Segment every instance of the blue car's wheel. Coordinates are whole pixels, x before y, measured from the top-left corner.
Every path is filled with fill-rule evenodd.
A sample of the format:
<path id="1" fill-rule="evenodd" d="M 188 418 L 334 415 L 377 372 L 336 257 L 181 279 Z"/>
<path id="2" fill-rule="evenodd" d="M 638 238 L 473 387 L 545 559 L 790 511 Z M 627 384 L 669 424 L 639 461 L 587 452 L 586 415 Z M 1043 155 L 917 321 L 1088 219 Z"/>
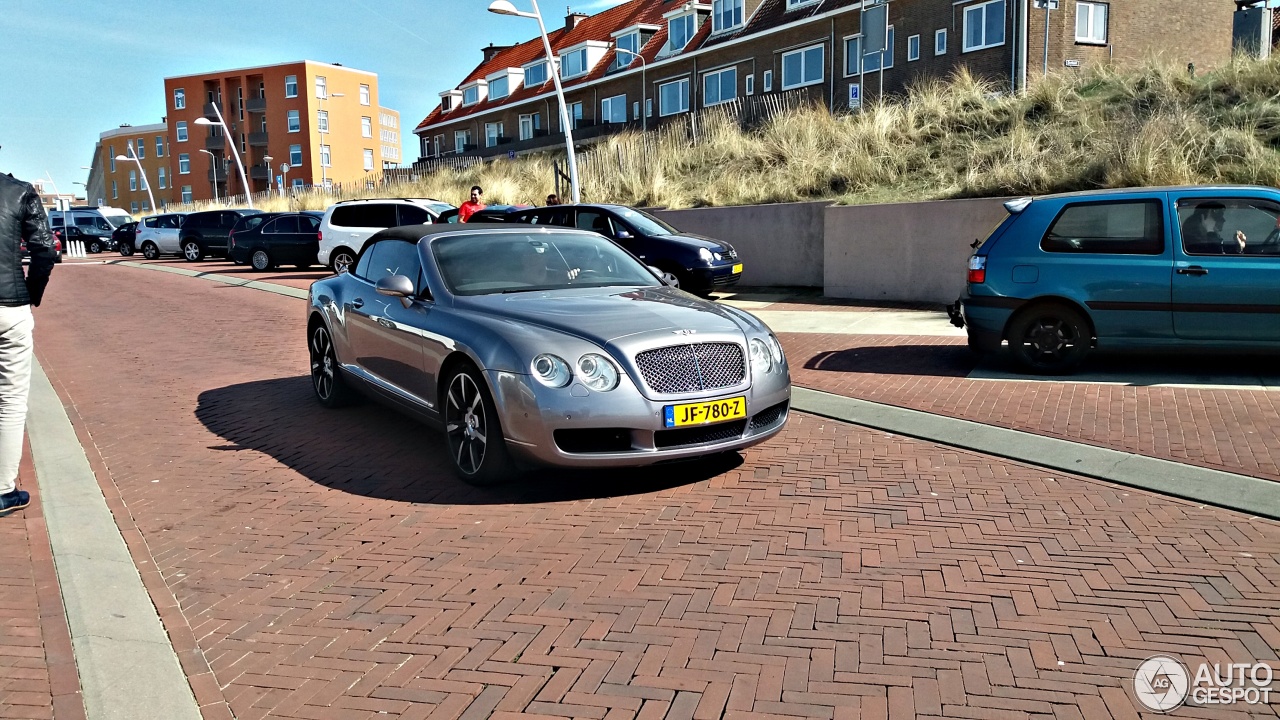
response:
<path id="1" fill-rule="evenodd" d="M 1014 358 L 1024 368 L 1037 374 L 1063 374 L 1071 372 L 1081 363 L 1091 347 L 1092 339 L 1087 321 L 1078 311 L 1064 304 L 1046 303 L 1029 308 L 1015 317 L 1009 328 L 1008 339 Z"/>

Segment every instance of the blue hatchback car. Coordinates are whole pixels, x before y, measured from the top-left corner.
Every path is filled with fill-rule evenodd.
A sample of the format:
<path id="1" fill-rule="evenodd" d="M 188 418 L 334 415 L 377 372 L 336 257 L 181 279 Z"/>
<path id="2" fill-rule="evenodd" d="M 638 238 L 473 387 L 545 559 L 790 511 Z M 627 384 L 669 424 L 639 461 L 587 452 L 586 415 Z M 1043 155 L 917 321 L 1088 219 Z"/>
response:
<path id="1" fill-rule="evenodd" d="M 1013 358 L 1028 371 L 1050 374 L 1071 372 L 1092 349 L 1167 349 L 1171 348 L 1280 349 L 1280 191 L 1269 187 L 1211 186 L 1094 191 L 1006 201 L 1007 216 L 969 259 L 967 290 L 950 310 L 954 324 L 967 328 L 970 347 L 980 352 L 997 351 L 1007 339 Z"/>

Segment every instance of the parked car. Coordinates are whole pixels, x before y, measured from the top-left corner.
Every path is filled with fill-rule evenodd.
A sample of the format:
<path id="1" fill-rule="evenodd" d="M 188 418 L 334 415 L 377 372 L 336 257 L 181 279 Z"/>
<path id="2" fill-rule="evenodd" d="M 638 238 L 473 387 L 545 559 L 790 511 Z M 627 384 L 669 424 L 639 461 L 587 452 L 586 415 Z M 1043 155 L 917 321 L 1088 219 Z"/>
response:
<path id="1" fill-rule="evenodd" d="M 618 205 L 577 204 L 542 207 L 509 215 L 508 222 L 571 227 L 597 232 L 613 240 L 644 262 L 661 270 L 666 283 L 696 294 L 708 296 L 713 290 L 737 284 L 744 269 L 736 250 L 726 242 L 682 232 L 645 211 Z"/>
<path id="2" fill-rule="evenodd" d="M 136 229 L 134 246 L 147 259 L 156 259 L 165 254 L 180 254 L 179 237 L 182 218 L 188 213 L 176 212 L 149 216 L 140 221 Z"/>
<path id="3" fill-rule="evenodd" d="M 55 228 L 51 228 L 52 232 L 61 233 L 62 239 L 68 242 L 78 242 L 83 243 L 85 252 L 89 254 L 98 254 L 111 245 L 110 235 L 112 231 L 104 219 L 98 218 L 96 223 L 74 224 L 68 228 L 64 228 L 60 225 Z"/>
<path id="4" fill-rule="evenodd" d="M 189 262 L 201 261 L 208 255 L 219 257 L 226 257 L 228 253 L 230 232 L 240 218 L 248 215 L 261 214 L 262 210 L 250 209 L 227 209 L 196 212 L 190 213 L 183 218 L 179 234 L 179 242 L 182 256 Z"/>
<path id="5" fill-rule="evenodd" d="M 136 235 L 137 221 L 132 221 L 121 225 L 114 230 L 111 237 L 112 249 L 116 250 L 123 256 L 130 256 L 135 252 L 134 243 Z"/>
<path id="6" fill-rule="evenodd" d="M 71 217 L 71 225 L 78 227 L 87 234 L 99 237 L 104 237 L 110 235 L 114 229 L 133 220 L 126 210 L 107 206 L 97 207 L 74 207 L 67 211 L 54 210 L 48 213 L 51 228 L 62 228 L 65 217 L 69 213 Z"/>
<path id="7" fill-rule="evenodd" d="M 290 264 L 300 269 L 306 269 L 315 264 L 319 245 L 320 221 L 323 213 L 305 211 L 301 212 L 278 212 L 247 215 L 240 218 L 229 234 L 230 256 L 237 264 L 249 263 L 256 271 L 270 270 L 280 264 Z"/>
<path id="8" fill-rule="evenodd" d="M 1068 373 L 1093 349 L 1280 349 L 1280 300 L 1276 290 L 1280 267 L 1280 192 L 1272 188 L 1225 186 L 1094 191 L 1006 201 L 1007 216 L 969 258 L 967 290 L 950 310 L 953 322 L 967 328 L 970 346 L 980 352 L 996 352 L 1007 339 L 1012 356 L 1024 369 L 1039 373 Z"/>
<path id="9" fill-rule="evenodd" d="M 487 224 L 459 226 L 403 227 L 379 232 L 365 246 L 352 270 L 311 284 L 307 327 L 314 394 L 328 408 L 346 403 L 357 390 L 446 431 L 449 458 L 461 479 L 481 486 L 508 478 L 517 463 L 569 467 L 639 466 L 738 450 L 764 441 L 781 430 L 789 413 L 790 369 L 778 341 L 765 324 L 745 311 L 705 301 L 664 285 L 645 265 L 604 237 L 574 229 Z"/>
<path id="10" fill-rule="evenodd" d="M 369 237 L 380 230 L 398 226 L 436 223 L 440 213 L 454 207 L 441 201 L 427 198 L 387 198 L 342 201 L 328 207 L 321 222 L 321 236 L 318 261 L 329 266 L 336 273 L 345 272 L 354 260 Z"/>
<path id="11" fill-rule="evenodd" d="M 490 205 L 472 214 L 469 219 L 468 223 L 480 223 L 503 222 L 507 221 L 512 213 L 518 210 L 528 209 L 532 206 L 524 205 Z M 455 208 L 441 213 L 437 222 L 459 224 L 459 210 Z"/>

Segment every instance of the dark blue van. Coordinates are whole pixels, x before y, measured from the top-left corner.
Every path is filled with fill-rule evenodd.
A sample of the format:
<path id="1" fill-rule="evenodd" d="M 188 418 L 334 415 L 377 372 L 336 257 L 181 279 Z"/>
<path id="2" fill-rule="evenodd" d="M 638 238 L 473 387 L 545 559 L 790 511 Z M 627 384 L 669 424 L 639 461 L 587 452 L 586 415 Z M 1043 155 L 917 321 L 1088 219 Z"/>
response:
<path id="1" fill-rule="evenodd" d="M 1048 374 L 1071 372 L 1092 349 L 1159 349 L 1192 347 L 1220 349 L 1280 349 L 1280 190 L 1236 185 L 1094 191 L 1006 201 L 1007 216 L 969 259 L 967 289 L 951 311 L 953 323 L 967 328 L 970 347 L 980 352 L 995 352 L 1007 340 L 1014 359 L 1026 370 Z"/>

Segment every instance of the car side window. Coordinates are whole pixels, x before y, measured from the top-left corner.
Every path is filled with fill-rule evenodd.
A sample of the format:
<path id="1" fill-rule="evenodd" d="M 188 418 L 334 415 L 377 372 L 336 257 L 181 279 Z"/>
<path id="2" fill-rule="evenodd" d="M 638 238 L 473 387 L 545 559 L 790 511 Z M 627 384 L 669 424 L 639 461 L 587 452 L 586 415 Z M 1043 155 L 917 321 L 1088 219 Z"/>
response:
<path id="1" fill-rule="evenodd" d="M 320 220 L 312 216 L 298 216 L 299 232 L 303 233 L 318 232 L 320 228 Z"/>
<path id="2" fill-rule="evenodd" d="M 144 219 L 143 222 L 144 227 L 151 228 L 157 228 L 157 218 L 153 216 Z"/>
<path id="3" fill-rule="evenodd" d="M 1187 255 L 1207 255 L 1238 254 L 1272 256 L 1280 257 L 1280 204 L 1267 200 L 1248 198 L 1198 198 L 1179 200 L 1177 206 L 1179 230 L 1183 249 Z"/>
<path id="4" fill-rule="evenodd" d="M 566 208 L 546 212 L 540 216 L 540 224 L 568 227 L 573 227 L 573 216 L 572 211 Z"/>
<path id="5" fill-rule="evenodd" d="M 387 203 L 372 203 L 364 206 L 365 214 L 365 224 L 361 227 L 366 227 L 383 229 L 396 226 L 397 221 L 396 212 L 396 205 Z"/>
<path id="6" fill-rule="evenodd" d="M 246 219 L 242 228 L 240 229 L 243 231 L 252 230 L 262 224 L 265 218 L 262 216 L 251 216 Z"/>
<path id="7" fill-rule="evenodd" d="M 281 234 L 290 234 L 299 232 L 297 216 L 284 216 L 276 219 L 272 226 L 266 232 Z"/>
<path id="8" fill-rule="evenodd" d="M 330 217 L 330 225 L 338 227 L 361 227 L 360 206 L 356 205 L 346 205 L 336 207 Z"/>
<path id="9" fill-rule="evenodd" d="M 1164 236 L 1162 204 L 1159 199 L 1144 200 L 1080 203 L 1069 205 L 1060 212 L 1041 241 L 1041 250 L 1052 253 L 1116 254 L 1129 255 L 1158 255 L 1164 253 Z"/>
<path id="10" fill-rule="evenodd" d="M 379 242 L 366 245 L 361 254 L 352 273 L 357 277 L 367 280 L 369 279 L 370 269 L 373 265 L 376 255 L 380 253 L 383 243 Z"/>
<path id="11" fill-rule="evenodd" d="M 608 237 L 613 237 L 612 225 L 609 216 L 599 212 L 582 210 L 578 212 L 576 224 L 577 228 L 596 232 Z"/>
<path id="12" fill-rule="evenodd" d="M 416 244 L 402 240 L 388 239 L 375 244 L 377 250 L 363 277 L 370 282 L 375 284 L 381 279 L 395 275 L 404 275 L 414 282 L 416 290 L 420 289 L 421 262 Z"/>
<path id="13" fill-rule="evenodd" d="M 432 221 L 432 216 L 428 211 L 415 205 L 397 205 L 398 215 L 398 220 L 397 225 L 401 226 L 421 224 L 430 224 Z"/>

